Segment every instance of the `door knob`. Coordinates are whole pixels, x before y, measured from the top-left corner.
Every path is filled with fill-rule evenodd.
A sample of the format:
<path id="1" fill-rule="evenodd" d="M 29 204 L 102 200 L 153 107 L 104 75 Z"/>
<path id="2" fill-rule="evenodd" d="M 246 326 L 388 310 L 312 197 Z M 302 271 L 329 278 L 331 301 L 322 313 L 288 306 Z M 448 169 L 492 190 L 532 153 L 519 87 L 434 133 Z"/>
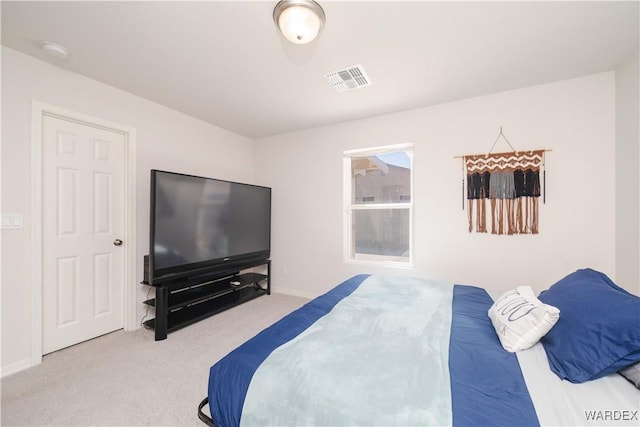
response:
<path id="1" fill-rule="evenodd" d="M 123 243 L 124 242 L 120 239 L 115 239 L 113 242 L 114 245 L 117 246 L 121 246 Z"/>

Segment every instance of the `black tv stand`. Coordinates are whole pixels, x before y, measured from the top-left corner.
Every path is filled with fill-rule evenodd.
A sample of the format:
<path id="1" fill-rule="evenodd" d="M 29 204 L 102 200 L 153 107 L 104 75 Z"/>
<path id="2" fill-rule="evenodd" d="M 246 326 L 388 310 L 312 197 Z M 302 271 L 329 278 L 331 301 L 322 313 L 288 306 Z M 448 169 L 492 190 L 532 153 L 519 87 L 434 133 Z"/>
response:
<path id="1" fill-rule="evenodd" d="M 270 295 L 270 278 L 271 262 L 268 258 L 219 267 L 201 275 L 165 281 L 161 283 L 151 285 L 143 280 L 142 284 L 156 287 L 156 298 L 148 299 L 143 303 L 155 308 L 155 318 L 144 322 L 145 326 L 155 329 L 155 341 L 166 339 L 168 333 L 263 295 Z M 240 273 L 244 270 L 267 265 L 267 275 L 252 272 Z M 261 285 L 263 281 L 267 282 L 265 288 Z"/>

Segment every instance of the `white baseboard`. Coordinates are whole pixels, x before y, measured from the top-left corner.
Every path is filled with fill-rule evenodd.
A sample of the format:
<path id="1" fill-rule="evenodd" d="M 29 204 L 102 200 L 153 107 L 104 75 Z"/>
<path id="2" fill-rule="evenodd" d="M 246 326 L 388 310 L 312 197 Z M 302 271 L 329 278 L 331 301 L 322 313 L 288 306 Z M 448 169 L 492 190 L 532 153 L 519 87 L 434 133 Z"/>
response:
<path id="1" fill-rule="evenodd" d="M 293 296 L 300 297 L 308 299 L 312 299 L 318 296 L 319 295 L 309 294 L 311 293 L 302 292 L 296 289 L 284 288 L 279 287 L 276 289 L 272 288 L 272 292 L 275 293 L 283 294 Z"/>
<path id="2" fill-rule="evenodd" d="M 24 359 L 24 360 L 17 362 L 11 364 L 6 366 L 2 366 L 1 371 L 1 378 L 18 372 L 27 369 L 31 367 L 31 359 Z"/>

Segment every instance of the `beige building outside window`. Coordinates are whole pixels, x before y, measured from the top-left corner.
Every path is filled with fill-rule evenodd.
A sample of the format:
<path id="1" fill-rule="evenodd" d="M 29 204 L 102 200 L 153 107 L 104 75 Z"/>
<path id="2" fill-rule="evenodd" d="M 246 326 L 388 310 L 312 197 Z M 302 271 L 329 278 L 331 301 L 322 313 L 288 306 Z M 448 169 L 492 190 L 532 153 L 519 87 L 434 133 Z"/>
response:
<path id="1" fill-rule="evenodd" d="M 347 261 L 358 261 L 380 263 L 401 266 L 410 266 L 412 262 L 412 233 L 413 215 L 412 192 L 412 168 L 413 152 L 411 143 L 363 150 L 352 150 L 345 152 L 344 160 L 345 178 L 345 253 Z"/>

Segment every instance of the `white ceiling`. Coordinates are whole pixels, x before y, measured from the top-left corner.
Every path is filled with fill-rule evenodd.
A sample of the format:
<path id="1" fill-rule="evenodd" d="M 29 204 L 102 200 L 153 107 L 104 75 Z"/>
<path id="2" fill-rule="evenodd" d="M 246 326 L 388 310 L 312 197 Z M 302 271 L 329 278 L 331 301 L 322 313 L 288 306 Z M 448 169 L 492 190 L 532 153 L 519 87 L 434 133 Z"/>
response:
<path id="1" fill-rule="evenodd" d="M 513 89 L 610 70 L 639 48 L 639 2 L 544 2 L 320 1 L 328 20 L 318 39 L 307 45 L 292 45 L 279 34 L 271 17 L 275 1 L 126 2 L 63 2 L 1 1 L 2 44 L 172 108 L 241 135 L 256 138 Z M 372 86 L 340 94 L 325 81 L 323 74 L 361 63 L 372 82 Z M 63 45 L 71 52 L 65 61 L 46 57 L 39 48 L 46 39 Z"/>

